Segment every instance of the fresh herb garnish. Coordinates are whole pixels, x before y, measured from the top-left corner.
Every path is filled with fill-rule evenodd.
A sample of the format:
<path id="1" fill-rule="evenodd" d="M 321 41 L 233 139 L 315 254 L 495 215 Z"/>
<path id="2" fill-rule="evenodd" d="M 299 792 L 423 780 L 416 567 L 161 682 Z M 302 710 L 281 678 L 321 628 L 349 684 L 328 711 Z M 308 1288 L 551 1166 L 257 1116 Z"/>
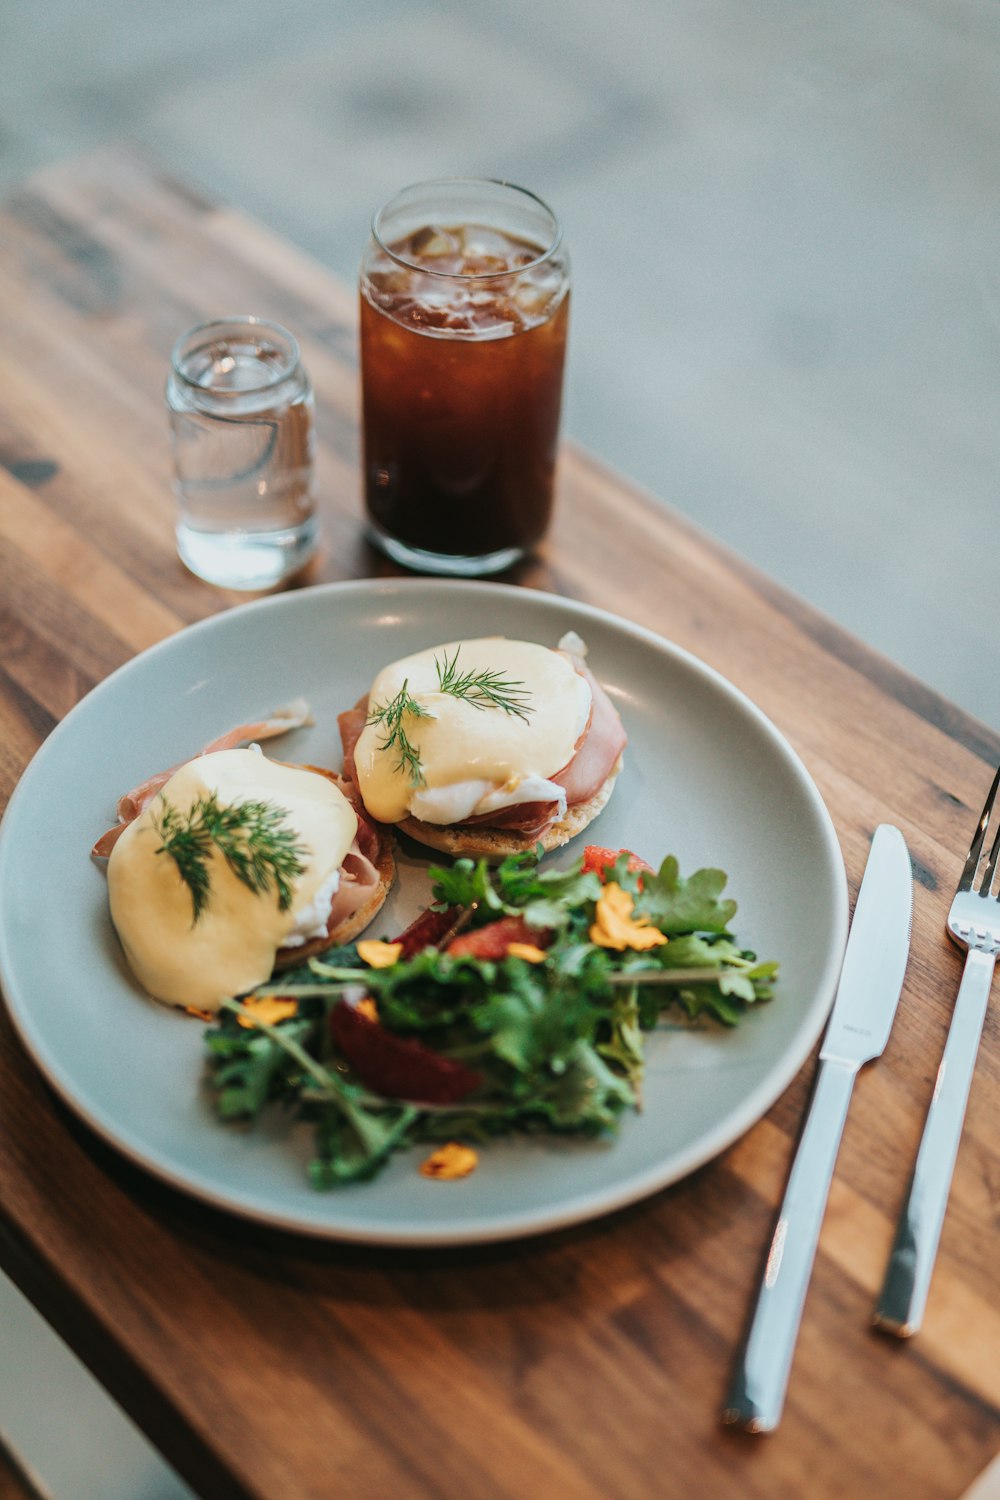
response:
<path id="1" fill-rule="evenodd" d="M 389 703 L 371 709 L 366 720 L 367 725 L 381 726 L 385 732 L 385 738 L 380 741 L 378 747 L 382 751 L 397 750 L 398 758 L 395 769 L 401 773 L 408 773 L 412 786 L 424 785 L 424 779 L 419 751 L 409 740 L 403 722 L 404 713 L 416 718 L 434 717 L 408 692 L 408 679 L 404 679 L 401 689 Z"/>
<path id="2" fill-rule="evenodd" d="M 352 943 L 277 977 L 254 993 L 296 999 L 296 1015 L 270 1024 L 239 1025 L 240 1003 L 231 1001 L 206 1035 L 217 1110 L 222 1119 L 255 1118 L 269 1101 L 294 1107 L 315 1126 L 315 1155 L 309 1177 L 317 1188 L 370 1178 L 401 1145 L 456 1139 L 478 1141 L 513 1131 L 608 1133 L 628 1109 L 640 1108 L 645 1038 L 667 1012 L 732 1027 L 751 1005 L 770 999 L 777 968 L 742 947 L 727 927 L 736 905 L 720 896 L 726 880 L 720 871 L 701 870 L 684 879 L 671 858 L 656 871 L 631 872 L 625 855 L 601 876 L 577 861 L 567 869 L 541 868 L 534 854 L 518 854 L 493 867 L 466 858 L 430 871 L 435 906 L 462 914 L 463 941 L 500 922 L 536 936 L 544 958 L 484 957 L 489 950 L 451 953 L 429 946 L 386 967 L 368 967 Z M 477 1074 L 474 1090 L 452 1104 L 414 1102 L 378 1089 L 376 1077 L 362 1077 L 338 1044 L 334 1011 L 363 993 L 371 1000 L 386 1046 L 427 1047 L 436 1059 Z M 612 881 L 633 896 L 635 914 L 668 936 L 656 947 L 609 949 L 591 939 L 598 904 Z"/>
<path id="3" fill-rule="evenodd" d="M 530 692 L 521 681 L 505 678 L 499 669 L 470 670 L 460 674 L 457 667 L 460 646 L 456 646 L 454 653 L 449 662 L 446 652 L 442 661 L 434 657 L 440 691 L 465 701 L 475 708 L 495 707 L 528 722 L 528 714 L 533 711 L 527 702 Z"/>
<path id="4" fill-rule="evenodd" d="M 439 691 L 462 700 L 478 709 L 497 708 L 526 722 L 532 709 L 528 703 L 529 691 L 521 681 L 505 678 L 500 670 L 487 668 L 460 672 L 457 666 L 460 646 L 456 646 L 453 657 L 434 658 Z M 420 751 L 409 739 L 403 720 L 406 714 L 414 718 L 433 718 L 434 714 L 409 692 L 408 679 L 404 679 L 401 689 L 388 703 L 370 708 L 366 724 L 383 727 L 386 736 L 378 744 L 379 751 L 395 750 L 397 754 L 396 771 L 408 775 L 411 785 L 418 787 L 425 784 Z"/>
<path id="5" fill-rule="evenodd" d="M 155 853 L 168 855 L 174 860 L 181 878 L 191 891 L 195 922 L 199 919 L 210 899 L 209 858 L 213 848 L 217 848 L 238 880 L 258 895 L 276 888 L 279 910 L 288 910 L 292 900 L 292 879 L 303 871 L 305 848 L 297 842 L 295 830 L 283 825 L 289 811 L 266 801 L 248 800 L 221 807 L 214 792 L 197 800 L 186 812 L 180 812 L 163 798 L 160 816 L 154 815 L 153 825 L 163 841 Z"/>

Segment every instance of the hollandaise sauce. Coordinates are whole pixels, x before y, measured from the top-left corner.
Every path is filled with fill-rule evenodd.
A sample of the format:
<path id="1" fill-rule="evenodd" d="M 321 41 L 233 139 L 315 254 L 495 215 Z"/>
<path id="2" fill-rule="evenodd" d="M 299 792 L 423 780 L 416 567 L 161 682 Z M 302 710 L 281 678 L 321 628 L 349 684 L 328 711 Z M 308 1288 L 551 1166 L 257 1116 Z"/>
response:
<path id="1" fill-rule="evenodd" d="M 175 1005 L 214 1011 L 225 998 L 245 993 L 270 977 L 277 949 L 304 943 L 324 932 L 345 857 L 357 833 L 357 815 L 340 790 L 320 774 L 272 762 L 254 749 L 232 749 L 198 757 L 178 770 L 146 810 L 125 829 L 112 850 L 107 871 L 111 916 L 130 968 L 149 994 Z M 164 809 L 181 818 L 208 798 L 221 807 L 264 802 L 282 811 L 282 826 L 293 832 L 297 859 L 283 899 L 273 884 L 256 891 L 238 877 L 221 848 L 209 841 L 204 849 L 206 893 L 198 915 L 192 890 L 164 845 Z"/>

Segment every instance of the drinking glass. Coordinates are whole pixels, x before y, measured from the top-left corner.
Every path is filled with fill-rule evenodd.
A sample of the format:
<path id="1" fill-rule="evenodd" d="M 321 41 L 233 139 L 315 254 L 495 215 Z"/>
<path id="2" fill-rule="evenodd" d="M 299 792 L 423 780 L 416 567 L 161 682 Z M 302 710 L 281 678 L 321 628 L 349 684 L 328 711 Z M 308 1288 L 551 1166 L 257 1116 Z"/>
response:
<path id="1" fill-rule="evenodd" d="M 174 346 L 166 390 L 175 469 L 174 489 L 178 505 L 176 532 L 178 554 L 192 572 L 211 583 L 237 590 L 267 590 L 299 570 L 315 549 L 317 530 L 313 484 L 313 395 L 294 337 L 278 324 L 250 316 L 205 322 L 183 335 Z"/>
<path id="2" fill-rule="evenodd" d="M 359 274 L 365 504 L 368 531 L 373 542 L 396 561 L 419 571 L 469 576 L 500 571 L 529 551 L 546 534 L 552 511 L 570 294 L 569 263 L 556 214 L 533 193 L 509 183 L 474 179 L 445 179 L 407 187 L 376 213 Z"/>

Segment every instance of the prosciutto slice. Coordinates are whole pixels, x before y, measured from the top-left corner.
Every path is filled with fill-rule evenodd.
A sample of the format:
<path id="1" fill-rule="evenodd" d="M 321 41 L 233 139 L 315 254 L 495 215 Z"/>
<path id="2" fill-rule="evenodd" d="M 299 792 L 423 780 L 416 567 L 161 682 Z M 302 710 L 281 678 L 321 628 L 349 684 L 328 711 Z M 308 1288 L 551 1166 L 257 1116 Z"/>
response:
<path id="1" fill-rule="evenodd" d="M 275 737 L 312 722 L 310 710 L 305 700 L 299 699 L 284 708 L 276 710 L 268 719 L 234 727 L 199 750 L 194 758 Z M 125 827 L 141 814 L 185 761 L 153 775 L 120 797 L 117 804 L 118 822 L 98 839 L 90 852 L 95 858 L 107 858 Z"/>
<path id="2" fill-rule="evenodd" d="M 587 668 L 576 660 L 577 669 L 587 679 L 592 691 L 592 709 L 590 721 L 571 761 L 551 779 L 566 789 L 568 807 L 590 800 L 602 786 L 614 768 L 627 743 L 627 736 L 617 711 L 605 692 Z"/>
<path id="3" fill-rule="evenodd" d="M 592 696 L 590 717 L 568 764 L 548 779 L 565 788 L 568 808 L 584 803 L 596 794 L 613 770 L 626 744 L 627 737 L 616 708 L 581 658 L 573 657 L 575 669 L 588 681 Z M 530 836 L 541 836 L 558 817 L 559 805 L 556 801 L 543 802 L 535 801 L 464 819 L 462 826 L 482 826 L 511 829 Z M 367 718 L 367 697 L 338 717 L 344 753 L 343 776 L 357 786 L 355 749 Z"/>
<path id="4" fill-rule="evenodd" d="M 351 708 L 338 715 L 338 725 L 340 732 L 343 750 L 343 776 L 360 790 L 357 773 L 355 754 L 357 743 L 366 724 L 368 709 L 368 697 L 367 695 Z"/>
<path id="5" fill-rule="evenodd" d="M 361 842 L 377 843 L 377 835 L 366 819 L 359 819 L 358 833 L 341 865 L 341 882 L 333 898 L 326 926 L 328 936 L 332 936 L 338 927 L 356 913 L 373 896 L 381 878 L 371 858 L 362 852 Z M 294 961 L 304 945 L 290 945 L 279 950 L 276 961 L 280 964 Z"/>

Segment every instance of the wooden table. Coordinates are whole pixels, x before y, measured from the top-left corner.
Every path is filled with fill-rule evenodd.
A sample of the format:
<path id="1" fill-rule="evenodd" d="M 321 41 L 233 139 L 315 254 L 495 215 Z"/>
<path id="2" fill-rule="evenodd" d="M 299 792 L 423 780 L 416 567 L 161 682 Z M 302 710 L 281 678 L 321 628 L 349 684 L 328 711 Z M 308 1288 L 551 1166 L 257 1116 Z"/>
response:
<path id="1" fill-rule="evenodd" d="M 0 1263 L 194 1488 L 210 1499 L 427 1500 L 640 1500 L 644 1497 L 940 1500 L 958 1495 L 1000 1447 L 1000 1317 L 996 1271 L 1000 1146 L 1000 1043 L 994 1011 L 987 1025 L 925 1328 L 907 1345 L 870 1332 L 869 1315 L 934 1079 L 961 966 L 942 925 L 958 864 L 1000 751 L 1000 740 L 576 448 L 563 454 L 560 511 L 549 544 L 515 579 L 621 613 L 689 648 L 752 696 L 801 754 L 834 816 L 854 896 L 874 825 L 886 819 L 903 829 L 917 869 L 913 947 L 901 1008 L 884 1060 L 859 1078 L 807 1303 L 784 1421 L 776 1435 L 755 1439 L 720 1427 L 718 1410 L 808 1093 L 810 1066 L 752 1131 L 714 1163 L 641 1205 L 592 1225 L 521 1243 L 442 1253 L 352 1249 L 259 1230 L 195 1204 L 129 1167 L 56 1103 L 4 1020 L 0 1024 Z M 273 317 L 297 331 L 317 392 L 325 550 L 310 582 L 392 572 L 360 537 L 354 294 L 311 260 L 239 213 L 206 200 L 152 165 L 117 152 L 49 170 L 12 197 L 0 222 L 0 797 L 5 799 L 45 734 L 95 682 L 152 642 L 238 601 L 191 578 L 175 560 L 162 387 L 170 345 L 181 328 L 234 308 Z"/>

